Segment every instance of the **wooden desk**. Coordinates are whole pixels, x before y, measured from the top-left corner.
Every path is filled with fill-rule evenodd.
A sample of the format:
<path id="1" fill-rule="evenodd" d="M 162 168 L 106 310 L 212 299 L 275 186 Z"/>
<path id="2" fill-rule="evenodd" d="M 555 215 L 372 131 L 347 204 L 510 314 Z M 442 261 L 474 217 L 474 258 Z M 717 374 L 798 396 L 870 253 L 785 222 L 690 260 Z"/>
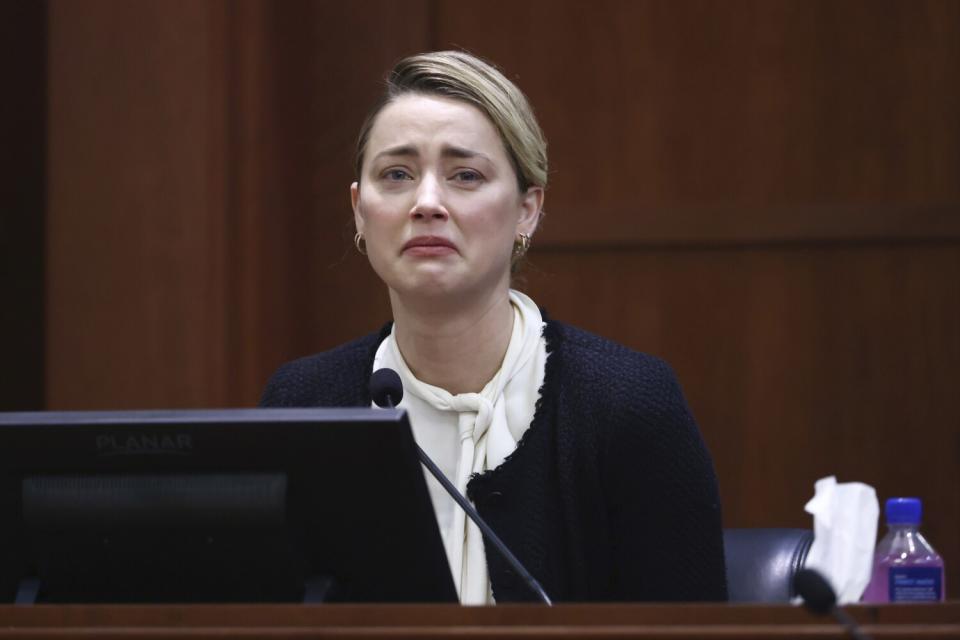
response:
<path id="1" fill-rule="evenodd" d="M 107 638 L 114 639 L 272 638 L 428 639 L 437 638 L 530 639 L 545 638 L 668 638 L 674 640 L 688 638 L 847 638 L 840 626 L 827 619 L 815 617 L 798 607 L 745 605 L 640 605 L 561 605 L 551 608 L 527 605 L 506 605 L 480 608 L 445 605 L 249 605 L 124 606 L 104 605 L 46 605 L 30 607 L 0 606 L 0 639 L 14 638 L 47 639 Z M 960 601 L 936 605 L 859 606 L 847 608 L 874 638 L 905 639 L 960 638 Z"/>

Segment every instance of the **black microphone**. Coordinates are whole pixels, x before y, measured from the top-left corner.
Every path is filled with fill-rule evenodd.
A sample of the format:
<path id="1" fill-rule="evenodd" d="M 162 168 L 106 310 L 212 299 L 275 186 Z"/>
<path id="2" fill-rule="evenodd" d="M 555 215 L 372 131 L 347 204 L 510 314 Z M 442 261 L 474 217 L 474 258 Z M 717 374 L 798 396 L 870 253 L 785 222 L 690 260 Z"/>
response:
<path id="1" fill-rule="evenodd" d="M 525 582 L 534 594 L 546 605 L 552 606 L 552 601 L 539 583 L 519 561 L 481 517 L 470 502 L 461 494 L 416 442 L 414 443 L 421 462 L 430 472 L 481 531 L 485 539 L 492 544 L 513 569 Z M 400 377 L 393 369 L 382 368 L 373 372 L 370 381 L 371 398 L 378 407 L 385 408 L 395 408 L 403 396 L 403 387 Z"/>
<path id="2" fill-rule="evenodd" d="M 403 395 L 403 388 L 401 380 L 399 376 L 395 370 L 387 368 L 382 368 L 373 372 L 369 384 L 372 401 L 379 407 L 384 408 L 394 408 L 401 402 Z"/>
<path id="3" fill-rule="evenodd" d="M 794 588 L 797 594 L 801 596 L 806 607 L 815 614 L 822 615 L 831 614 L 846 628 L 856 640 L 872 640 L 870 636 L 862 632 L 856 620 L 841 608 L 837 606 L 837 597 L 835 591 L 823 575 L 813 569 L 805 568 L 798 571 L 794 579 Z"/>

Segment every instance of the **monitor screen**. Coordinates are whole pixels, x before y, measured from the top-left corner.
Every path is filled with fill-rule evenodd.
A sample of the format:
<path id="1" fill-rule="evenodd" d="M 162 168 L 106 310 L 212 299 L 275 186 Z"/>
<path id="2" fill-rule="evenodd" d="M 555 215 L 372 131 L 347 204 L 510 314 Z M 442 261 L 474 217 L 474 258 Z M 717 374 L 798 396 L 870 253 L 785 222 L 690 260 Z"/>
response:
<path id="1" fill-rule="evenodd" d="M 456 593 L 406 415 L 402 410 L 348 409 L 248 409 L 199 411 L 0 413 L 0 597 L 3 601 L 70 602 L 274 602 L 295 601 L 400 602 L 456 601 Z"/>

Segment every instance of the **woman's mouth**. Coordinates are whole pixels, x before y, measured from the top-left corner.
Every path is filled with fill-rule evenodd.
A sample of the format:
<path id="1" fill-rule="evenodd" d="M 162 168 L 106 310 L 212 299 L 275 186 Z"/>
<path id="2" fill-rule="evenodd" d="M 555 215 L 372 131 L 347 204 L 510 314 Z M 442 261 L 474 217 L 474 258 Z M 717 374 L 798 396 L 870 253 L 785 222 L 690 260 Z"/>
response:
<path id="1" fill-rule="evenodd" d="M 441 256 L 447 255 L 458 252 L 456 245 L 448 239 L 437 236 L 419 236 L 410 240 L 403 246 L 402 253 L 409 255 L 424 257 Z"/>

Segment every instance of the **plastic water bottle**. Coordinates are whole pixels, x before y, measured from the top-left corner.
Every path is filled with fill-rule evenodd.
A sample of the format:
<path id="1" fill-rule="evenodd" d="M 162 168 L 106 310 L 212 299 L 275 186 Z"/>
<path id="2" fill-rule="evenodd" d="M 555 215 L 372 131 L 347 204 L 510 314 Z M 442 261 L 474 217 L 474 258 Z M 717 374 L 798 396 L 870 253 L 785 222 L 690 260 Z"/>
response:
<path id="1" fill-rule="evenodd" d="M 885 510 L 888 532 L 877 545 L 871 579 L 862 598 L 864 602 L 882 603 L 887 602 L 920 602 L 943 601 L 945 597 L 944 563 L 941 557 L 919 532 L 918 528 L 921 521 L 922 503 L 919 498 L 892 498 L 887 500 Z"/>

